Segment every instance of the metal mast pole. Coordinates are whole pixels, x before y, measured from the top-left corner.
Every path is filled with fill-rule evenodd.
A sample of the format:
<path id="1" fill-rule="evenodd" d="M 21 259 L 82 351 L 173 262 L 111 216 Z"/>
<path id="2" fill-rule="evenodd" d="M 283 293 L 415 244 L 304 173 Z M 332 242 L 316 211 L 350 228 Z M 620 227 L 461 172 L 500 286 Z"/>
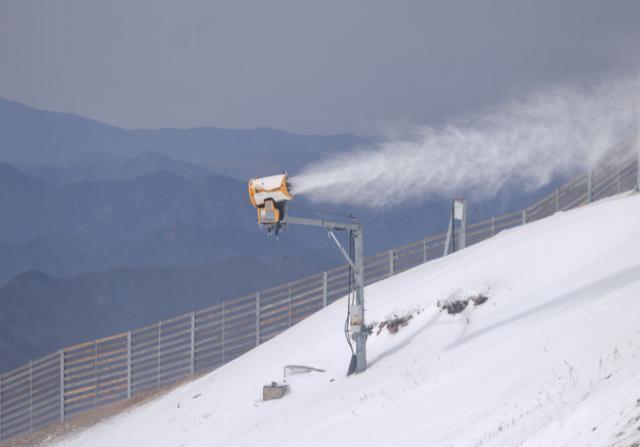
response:
<path id="1" fill-rule="evenodd" d="M 355 304 L 351 306 L 350 312 L 351 316 L 350 326 L 351 332 L 351 338 L 355 341 L 356 347 L 355 351 L 356 361 L 355 373 L 359 373 L 366 370 L 366 341 L 368 336 L 364 316 L 364 270 L 363 225 L 355 221 L 350 223 L 334 222 L 318 219 L 287 216 L 283 223 L 288 225 L 290 224 L 323 227 L 327 229 L 331 238 L 336 244 L 342 254 L 353 270 L 354 274 L 355 292 Z M 352 259 L 334 234 L 334 230 L 350 230 L 353 240 L 354 248 L 353 259 Z"/>
<path id="2" fill-rule="evenodd" d="M 463 200 L 463 209 L 460 227 L 459 248 L 459 249 L 463 249 L 466 248 L 466 230 L 467 210 L 466 201 Z"/>
<path id="3" fill-rule="evenodd" d="M 451 235 L 452 239 L 452 247 L 451 251 L 452 253 L 456 252 L 456 247 L 455 226 L 455 206 L 454 202 L 452 202 L 451 211 L 451 227 L 452 231 Z"/>
<path id="4" fill-rule="evenodd" d="M 446 237 L 444 245 L 443 256 L 447 256 L 449 253 L 449 249 L 453 231 L 453 211 L 451 211 Z"/>
<path id="5" fill-rule="evenodd" d="M 358 224 L 356 229 L 352 232 L 354 240 L 355 282 L 355 286 L 356 306 L 358 306 L 362 317 L 359 331 L 354 332 L 352 336 L 356 345 L 356 374 L 366 370 L 366 341 L 368 336 L 365 324 L 364 311 L 364 264 L 363 241 L 363 232 L 362 225 Z"/>

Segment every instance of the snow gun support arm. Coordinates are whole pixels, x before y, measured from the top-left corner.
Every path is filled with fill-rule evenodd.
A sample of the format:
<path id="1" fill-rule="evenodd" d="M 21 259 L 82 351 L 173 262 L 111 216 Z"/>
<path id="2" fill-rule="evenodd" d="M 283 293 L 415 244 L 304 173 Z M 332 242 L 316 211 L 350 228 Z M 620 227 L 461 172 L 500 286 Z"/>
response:
<path id="1" fill-rule="evenodd" d="M 345 259 L 357 275 L 358 268 L 335 235 L 333 230 L 350 230 L 354 232 L 362 233 L 362 226 L 359 222 L 347 223 L 332 222 L 319 219 L 315 219 L 294 217 L 286 217 L 284 224 L 293 224 L 311 226 L 315 226 L 327 228 L 330 237 L 335 243 Z"/>
<path id="2" fill-rule="evenodd" d="M 339 222 L 333 222 L 320 219 L 316 219 L 306 218 L 287 216 L 285 219 L 285 223 L 302 225 L 323 227 L 334 230 L 362 230 L 362 224 L 358 222 L 347 223 Z"/>
<path id="3" fill-rule="evenodd" d="M 283 223 L 288 224 L 312 226 L 327 228 L 329 235 L 333 240 L 352 269 L 354 274 L 354 286 L 355 298 L 353 303 L 349 308 L 349 330 L 356 345 L 356 350 L 352 356 L 348 371 L 348 375 L 362 372 L 366 370 L 366 342 L 368 334 L 364 318 L 364 264 L 363 241 L 363 225 L 356 221 L 349 223 L 333 222 L 320 219 L 303 218 L 286 216 Z M 347 252 L 334 234 L 338 230 L 350 230 L 350 243 L 353 247 L 353 259 Z"/>

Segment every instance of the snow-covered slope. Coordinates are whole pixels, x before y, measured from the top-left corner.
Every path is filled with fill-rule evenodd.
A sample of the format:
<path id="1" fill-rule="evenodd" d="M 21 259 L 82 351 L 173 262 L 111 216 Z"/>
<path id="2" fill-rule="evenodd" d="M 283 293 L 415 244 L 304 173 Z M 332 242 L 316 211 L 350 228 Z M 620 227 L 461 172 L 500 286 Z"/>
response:
<path id="1" fill-rule="evenodd" d="M 346 305 L 343 299 L 228 365 L 157 400 L 53 444 L 60 447 L 83 446 L 346 446 L 350 445 L 389 446 L 630 446 L 640 439 L 640 195 L 634 194 L 601 202 L 502 233 L 492 239 L 438 261 L 432 262 L 366 288 L 367 320 L 381 321 L 394 314 L 415 313 L 409 324 L 394 335 L 385 329 L 368 339 L 369 369 L 361 375 L 345 377 L 349 356 L 342 331 Z M 282 378 L 282 368 L 289 363 L 320 367 L 327 372 L 289 376 L 291 392 L 281 400 L 262 402 L 262 385 Z M 490 299 L 480 306 L 469 305 L 461 314 L 450 315 L 437 307 L 438 300 L 471 295 L 484 292 Z"/>

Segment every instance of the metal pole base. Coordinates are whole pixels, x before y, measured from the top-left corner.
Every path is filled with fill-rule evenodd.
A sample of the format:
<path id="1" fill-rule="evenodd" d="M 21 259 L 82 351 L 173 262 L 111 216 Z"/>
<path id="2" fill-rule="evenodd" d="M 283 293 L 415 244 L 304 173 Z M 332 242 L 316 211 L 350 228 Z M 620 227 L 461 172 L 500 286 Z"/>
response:
<path id="1" fill-rule="evenodd" d="M 361 332 L 357 333 L 353 335 L 356 345 L 356 364 L 355 373 L 360 373 L 365 371 L 367 367 L 366 352 L 366 345 L 367 335 L 366 328 L 363 327 Z"/>

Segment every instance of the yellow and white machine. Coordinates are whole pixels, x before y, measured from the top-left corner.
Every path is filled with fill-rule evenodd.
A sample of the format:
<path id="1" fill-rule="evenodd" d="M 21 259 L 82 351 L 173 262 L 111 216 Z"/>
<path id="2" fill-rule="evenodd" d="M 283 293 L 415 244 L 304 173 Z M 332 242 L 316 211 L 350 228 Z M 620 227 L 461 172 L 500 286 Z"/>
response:
<path id="1" fill-rule="evenodd" d="M 257 210 L 258 223 L 266 227 L 270 231 L 274 230 L 278 232 L 286 216 L 286 202 L 294 198 L 289 191 L 289 187 L 287 174 L 285 174 L 263 177 L 249 180 L 248 187 L 249 195 L 251 203 Z"/>

